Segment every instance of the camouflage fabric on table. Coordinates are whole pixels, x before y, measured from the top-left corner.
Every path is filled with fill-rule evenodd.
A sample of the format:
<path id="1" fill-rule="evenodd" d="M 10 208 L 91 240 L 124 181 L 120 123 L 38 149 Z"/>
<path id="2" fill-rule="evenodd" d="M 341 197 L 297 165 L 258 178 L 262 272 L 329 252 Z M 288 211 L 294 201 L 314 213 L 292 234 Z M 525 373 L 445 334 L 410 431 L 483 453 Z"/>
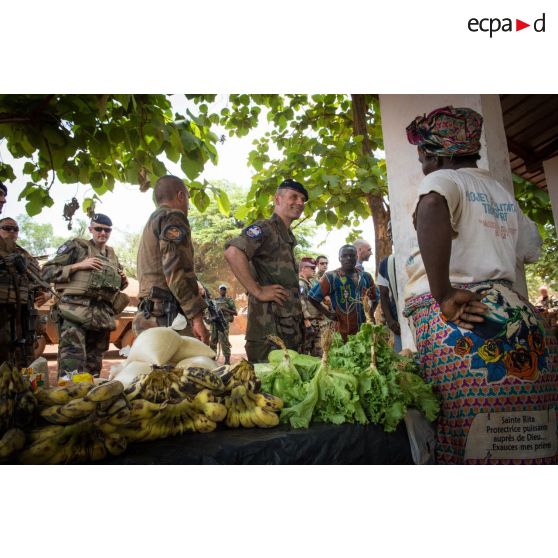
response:
<path id="1" fill-rule="evenodd" d="M 267 360 L 267 355 L 274 347 L 267 339 L 267 335 L 278 335 L 289 349 L 300 351 L 303 343 L 303 319 L 298 280 L 298 268 L 294 259 L 295 236 L 275 212 L 270 219 L 257 221 L 243 230 L 241 235 L 227 242 L 225 247 L 234 246 L 244 252 L 250 262 L 255 280 L 262 286 L 280 284 L 289 291 L 289 297 L 283 305 L 272 302 L 260 302 L 250 294 L 248 298 L 248 319 L 246 337 L 246 351 L 250 362 L 263 362 Z"/>

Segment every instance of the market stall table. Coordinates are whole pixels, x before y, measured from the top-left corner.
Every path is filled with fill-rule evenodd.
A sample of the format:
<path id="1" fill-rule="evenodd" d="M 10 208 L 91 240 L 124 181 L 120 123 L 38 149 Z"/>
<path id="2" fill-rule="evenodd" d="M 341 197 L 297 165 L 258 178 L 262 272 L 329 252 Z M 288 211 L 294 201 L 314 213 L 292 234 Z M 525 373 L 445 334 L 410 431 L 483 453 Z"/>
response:
<path id="1" fill-rule="evenodd" d="M 148 442 L 131 443 L 125 453 L 118 457 L 107 458 L 99 464 L 267 464 L 285 465 L 290 464 L 413 464 L 405 425 L 401 423 L 395 432 L 386 433 L 381 426 L 344 424 L 340 425 L 314 423 L 307 429 L 292 429 L 285 424 L 271 429 L 219 429 L 211 433 L 187 433 L 181 436 Z"/>

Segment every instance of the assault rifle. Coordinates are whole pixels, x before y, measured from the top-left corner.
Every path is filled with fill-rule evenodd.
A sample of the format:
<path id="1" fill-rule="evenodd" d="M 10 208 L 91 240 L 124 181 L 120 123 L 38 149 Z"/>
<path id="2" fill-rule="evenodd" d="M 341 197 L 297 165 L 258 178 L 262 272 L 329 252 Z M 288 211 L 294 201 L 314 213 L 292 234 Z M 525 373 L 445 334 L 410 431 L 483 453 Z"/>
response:
<path id="1" fill-rule="evenodd" d="M 218 307 L 212 299 L 207 289 L 205 289 L 205 295 L 204 299 L 208 306 L 208 311 L 211 322 L 215 324 L 218 331 L 225 333 L 228 325 L 228 323 L 221 309 L 218 308 Z"/>

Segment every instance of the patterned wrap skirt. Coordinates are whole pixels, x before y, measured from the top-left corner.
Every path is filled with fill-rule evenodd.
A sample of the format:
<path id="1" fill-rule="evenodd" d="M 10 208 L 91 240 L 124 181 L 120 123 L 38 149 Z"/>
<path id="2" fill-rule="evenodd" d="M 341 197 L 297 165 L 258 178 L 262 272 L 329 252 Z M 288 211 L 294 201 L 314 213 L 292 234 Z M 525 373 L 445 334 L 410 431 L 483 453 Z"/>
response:
<path id="1" fill-rule="evenodd" d="M 558 344 L 556 334 L 527 300 L 511 289 L 511 285 L 505 282 L 485 282 L 467 285 L 454 285 L 477 293 L 484 292 L 482 301 L 490 308 L 483 324 L 477 325 L 472 331 L 461 329 L 444 318 L 437 303 L 429 293 L 407 300 L 404 312 L 414 327 L 422 374 L 425 380 L 433 385 L 441 400 L 441 413 L 436 424 L 436 462 L 443 464 L 558 464 L 557 412 L 558 408 Z"/>

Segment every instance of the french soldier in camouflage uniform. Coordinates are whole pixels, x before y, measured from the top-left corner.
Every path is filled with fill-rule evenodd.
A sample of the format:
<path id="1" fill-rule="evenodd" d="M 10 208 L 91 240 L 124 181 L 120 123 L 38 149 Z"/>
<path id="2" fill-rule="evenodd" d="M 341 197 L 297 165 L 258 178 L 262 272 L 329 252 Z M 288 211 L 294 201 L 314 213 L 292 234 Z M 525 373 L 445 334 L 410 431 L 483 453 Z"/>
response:
<path id="1" fill-rule="evenodd" d="M 211 327 L 210 346 L 215 352 L 217 349 L 217 345 L 220 344 L 224 356 L 225 364 L 230 364 L 231 350 L 231 346 L 229 338 L 229 324 L 233 322 L 234 318 L 237 314 L 237 310 L 234 302 L 232 298 L 227 296 L 227 287 L 220 284 L 219 289 L 220 296 L 213 300 L 218 311 L 222 313 L 227 323 L 224 329 L 220 329 L 215 321 L 211 321 Z"/>
<path id="2" fill-rule="evenodd" d="M 303 185 L 289 178 L 280 184 L 274 198 L 275 206 L 273 215 L 269 219 L 257 221 L 244 229 L 240 235 L 225 244 L 225 256 L 234 274 L 248 292 L 248 318 L 245 347 L 249 362 L 265 362 L 273 346 L 266 336 L 273 335 L 280 337 L 288 348 L 300 351 L 303 344 L 303 317 L 294 251 L 296 240 L 290 228 L 291 223 L 301 216 L 308 194 Z"/>
<path id="3" fill-rule="evenodd" d="M 125 294 L 120 292 L 129 283 L 113 249 L 106 245 L 112 230 L 112 221 L 104 214 L 95 214 L 88 229 L 93 237 L 88 241 L 78 238 L 67 241 L 58 250 L 56 256 L 44 265 L 42 275 L 45 281 L 53 283 L 60 294 L 60 301 L 52 308 L 58 323 L 59 335 L 59 349 L 58 356 L 59 374 L 76 370 L 99 376 L 101 371 L 103 353 L 108 349 L 110 332 L 116 328 L 115 318 L 126 306 L 129 300 Z"/>
<path id="4" fill-rule="evenodd" d="M 51 298 L 51 294 L 40 279 L 40 267 L 37 259 L 19 245 L 15 244 L 14 254 L 21 256 L 19 268 L 26 270 L 22 275 L 22 280 L 27 282 L 27 295 L 24 301 L 22 299 L 20 318 L 21 332 L 18 336 L 21 340 L 16 351 L 15 362 L 19 368 L 28 366 L 34 359 L 34 355 L 37 344 L 38 328 L 38 311 L 36 307 L 40 306 Z M 0 239 L 7 240 L 6 244 L 18 242 L 19 228 L 17 222 L 10 217 L 0 218 Z"/>
<path id="5" fill-rule="evenodd" d="M 28 318 L 27 305 L 31 287 L 26 271 L 26 261 L 21 255 L 14 239 L 8 234 L 1 234 L 0 239 L 0 363 L 8 362 L 19 367 L 27 365 L 30 361 L 29 357 L 25 355 L 26 346 L 28 341 L 26 337 L 26 322 Z M 0 181 L 0 215 L 6 202 L 7 187 Z"/>
<path id="6" fill-rule="evenodd" d="M 138 252 L 138 272 L 140 305 L 133 324 L 134 331 L 137 335 L 146 329 L 159 326 L 170 326 L 179 312 L 189 320 L 189 329 L 186 334 L 193 335 L 207 344 L 209 343 L 209 333 L 203 322 L 203 313 L 207 305 L 200 295 L 197 279 L 194 270 L 194 255 L 189 222 L 187 217 L 189 206 L 189 192 L 182 180 L 174 176 L 164 176 L 156 182 L 154 195 L 158 210 L 153 212 L 144 228 Z"/>
<path id="7" fill-rule="evenodd" d="M 308 299 L 308 292 L 315 282 L 314 280 L 316 267 L 315 260 L 309 257 L 302 257 L 299 266 L 299 284 L 304 321 L 305 331 L 305 340 L 303 350 L 305 354 L 318 357 L 322 357 L 321 340 L 321 327 L 323 319 L 322 314 Z"/>

